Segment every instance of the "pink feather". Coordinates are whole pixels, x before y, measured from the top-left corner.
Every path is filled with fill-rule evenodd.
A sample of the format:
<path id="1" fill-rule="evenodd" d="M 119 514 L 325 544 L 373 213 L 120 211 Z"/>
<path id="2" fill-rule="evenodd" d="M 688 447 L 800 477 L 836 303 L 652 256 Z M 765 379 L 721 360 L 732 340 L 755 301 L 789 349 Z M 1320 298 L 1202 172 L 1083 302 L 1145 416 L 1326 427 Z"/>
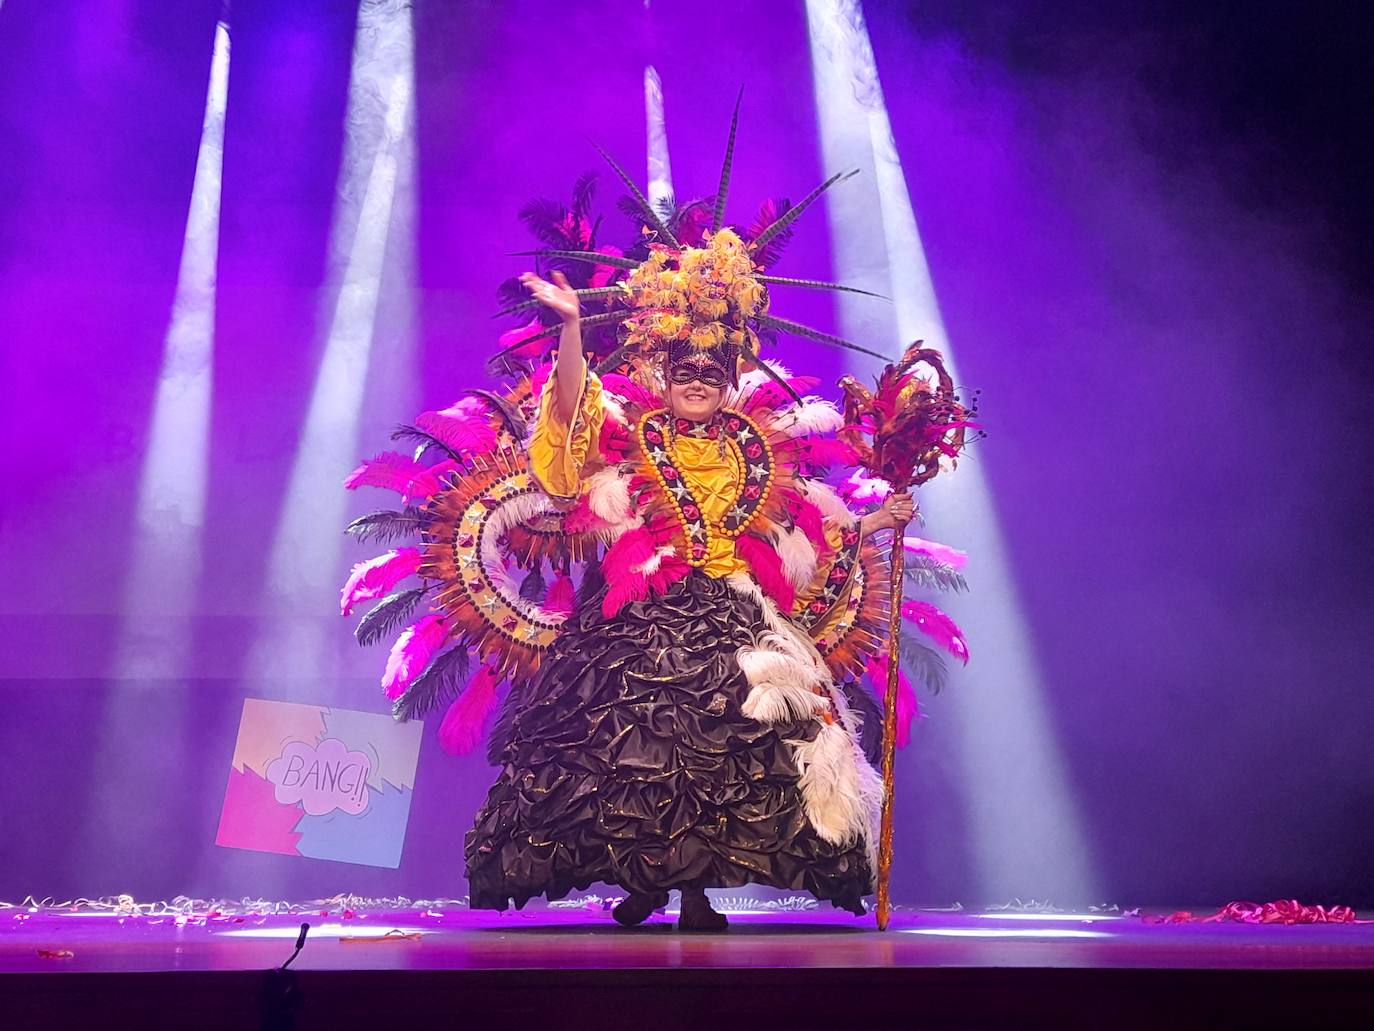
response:
<path id="1" fill-rule="evenodd" d="M 598 436 L 598 446 L 604 457 L 611 463 L 624 461 L 633 444 L 632 439 L 626 427 L 607 413 Z"/>
<path id="2" fill-rule="evenodd" d="M 898 668 L 898 688 L 896 702 L 896 746 L 901 749 L 909 743 L 912 721 L 919 713 L 919 705 L 913 685 L 905 672 Z M 888 680 L 888 663 L 885 656 L 878 656 L 868 661 L 866 673 L 880 698 L 885 700 Z"/>
<path id="3" fill-rule="evenodd" d="M 387 697 L 393 700 L 400 697 L 428 665 L 433 656 L 446 641 L 448 630 L 440 614 L 431 614 L 422 618 L 402 632 L 390 651 L 382 680 L 382 685 Z"/>
<path id="4" fill-rule="evenodd" d="M 560 574 L 547 589 L 543 603 L 543 607 L 546 612 L 571 615 L 575 608 L 576 602 L 574 585 L 572 579 L 566 574 Z"/>
<path id="5" fill-rule="evenodd" d="M 622 578 L 614 582 L 603 599 L 602 608 L 603 614 L 608 618 L 615 615 L 623 606 L 633 601 L 643 601 L 648 597 L 650 589 L 649 577 L 643 572 L 625 574 Z"/>
<path id="6" fill-rule="evenodd" d="M 849 478 L 840 484 L 839 493 L 850 501 L 861 504 L 872 502 L 880 502 L 892 492 L 892 487 L 885 480 L 863 476 L 860 470 L 856 469 Z"/>
<path id="7" fill-rule="evenodd" d="M 613 266 L 597 264 L 593 268 L 589 285 L 598 288 L 608 286 L 621 270 Z M 617 257 L 623 256 L 621 249 L 613 245 L 604 245 L 596 248 L 597 252 Z"/>
<path id="8" fill-rule="evenodd" d="M 503 351 L 548 328 L 536 316 L 528 324 L 508 331 L 500 336 L 497 347 Z M 552 349 L 557 338 L 556 336 L 550 336 L 524 344 L 509 353 L 515 356 L 528 359 L 539 358 Z"/>
<path id="9" fill-rule="evenodd" d="M 484 403 L 475 398 L 464 398 L 448 409 L 421 413 L 415 420 L 415 425 L 456 451 L 479 452 L 488 450 L 494 446 L 496 441 L 496 432 L 491 425 L 491 420 Z"/>
<path id="10" fill-rule="evenodd" d="M 574 534 L 590 533 L 602 530 L 612 525 L 591 511 L 588 495 L 583 495 L 567 513 L 564 518 L 563 529 L 565 533 Z"/>
<path id="11" fill-rule="evenodd" d="M 439 728 L 439 742 L 446 753 L 461 755 L 471 752 L 482 739 L 484 726 L 496 703 L 496 690 L 502 679 L 502 675 L 483 665 L 474 673 L 463 691 L 447 708 Z"/>
<path id="12" fill-rule="evenodd" d="M 800 460 L 819 466 L 840 465 L 853 465 L 857 459 L 853 448 L 843 441 L 833 438 L 813 436 L 809 437 L 795 438 L 795 449 Z M 784 444 L 783 449 L 788 449 Z"/>
<path id="13" fill-rule="evenodd" d="M 416 475 L 426 468 L 409 456 L 395 452 L 384 452 L 371 459 L 366 460 L 345 478 L 344 485 L 347 489 L 356 489 L 362 486 L 377 486 L 403 493 Z"/>
<path id="14" fill-rule="evenodd" d="M 643 564 L 652 556 L 656 548 L 652 535 L 646 528 L 640 527 L 623 534 L 606 552 L 602 561 L 602 574 L 609 583 L 629 572 L 632 567 Z"/>
<path id="15" fill-rule="evenodd" d="M 653 556 L 656 546 L 650 531 L 643 526 L 621 536 L 607 551 L 602 561 L 602 573 L 610 588 L 603 599 L 602 608 L 603 614 L 608 617 L 612 616 L 625 604 L 633 600 L 643 600 L 648 596 L 649 578 L 644 572 L 634 572 L 633 567 L 644 564 Z"/>
<path id="16" fill-rule="evenodd" d="M 751 568 L 755 579 L 764 593 L 773 599 L 781 611 L 789 613 L 795 599 L 795 589 L 786 575 L 782 561 L 775 548 L 761 538 L 746 533 L 736 540 L 736 552 Z"/>
<path id="17" fill-rule="evenodd" d="M 531 375 L 530 388 L 531 398 L 538 401 L 551 374 L 554 366 L 552 362 L 539 364 Z"/>
<path id="18" fill-rule="evenodd" d="M 425 468 L 411 480 L 403 494 L 402 501 L 408 502 L 416 498 L 428 498 L 439 492 L 447 475 L 459 466 L 455 460 L 446 460 Z"/>
<path id="19" fill-rule="evenodd" d="M 662 594 L 666 593 L 671 584 L 686 578 L 690 572 L 691 566 L 687 561 L 676 555 L 662 557 L 658 569 L 649 577 L 650 587 L 655 593 Z"/>
<path id="20" fill-rule="evenodd" d="M 772 379 L 767 379 L 753 390 L 744 403 L 744 411 L 749 414 L 762 408 L 775 409 L 791 405 L 795 403 L 791 395 Z M 793 376 L 785 380 L 798 394 L 803 394 L 819 384 L 819 378 L 808 376 Z"/>
<path id="21" fill-rule="evenodd" d="M 403 548 L 389 551 L 382 555 L 354 565 L 341 593 L 341 614 L 349 616 L 359 602 L 381 597 L 388 593 L 396 583 L 417 572 L 422 558 L 421 552 L 415 548 Z"/>
<path id="22" fill-rule="evenodd" d="M 949 616 L 933 604 L 917 600 L 908 600 L 902 606 L 902 615 L 943 648 L 967 665 L 970 657 L 966 641 L 960 628 Z"/>
<path id="23" fill-rule="evenodd" d="M 646 408 L 662 407 L 663 401 L 650 390 L 625 376 L 613 372 L 601 377 L 603 387 L 630 405 Z"/>
<path id="24" fill-rule="evenodd" d="M 418 497 L 429 497 L 440 489 L 442 477 L 456 468 L 458 464 L 450 459 L 428 467 L 406 455 L 395 452 L 385 452 L 366 460 L 345 479 L 344 486 L 350 490 L 363 486 L 374 486 L 397 491 L 405 502 Z"/>
<path id="25" fill-rule="evenodd" d="M 968 557 L 967 552 L 935 542 L 915 537 L 904 537 L 904 549 L 909 552 L 923 555 L 948 565 L 955 569 L 961 569 L 966 565 Z"/>
<path id="26" fill-rule="evenodd" d="M 790 505 L 790 512 L 794 521 L 803 531 L 813 546 L 820 552 L 828 549 L 824 528 L 824 515 L 821 509 L 812 502 L 802 499 L 798 499 Z"/>

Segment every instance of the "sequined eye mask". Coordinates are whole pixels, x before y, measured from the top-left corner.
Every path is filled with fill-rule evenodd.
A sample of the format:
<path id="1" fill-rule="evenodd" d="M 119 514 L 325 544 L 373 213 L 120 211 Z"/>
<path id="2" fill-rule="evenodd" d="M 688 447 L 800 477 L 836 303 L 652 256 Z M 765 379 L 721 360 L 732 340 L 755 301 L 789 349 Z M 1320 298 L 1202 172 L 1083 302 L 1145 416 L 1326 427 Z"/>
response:
<path id="1" fill-rule="evenodd" d="M 710 387 L 723 388 L 727 382 L 727 375 L 725 370 L 713 365 L 698 365 L 686 363 L 681 363 L 672 367 L 669 373 L 669 379 L 672 384 L 684 386 L 696 381 Z"/>

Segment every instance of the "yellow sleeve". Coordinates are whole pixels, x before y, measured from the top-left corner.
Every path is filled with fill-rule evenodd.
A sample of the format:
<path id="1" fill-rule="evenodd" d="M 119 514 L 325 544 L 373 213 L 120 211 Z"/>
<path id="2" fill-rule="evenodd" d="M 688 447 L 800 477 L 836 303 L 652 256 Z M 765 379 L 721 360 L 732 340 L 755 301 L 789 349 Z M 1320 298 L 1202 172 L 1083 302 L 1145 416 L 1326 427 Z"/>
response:
<path id="1" fill-rule="evenodd" d="M 538 415 L 528 448 L 531 472 L 544 491 L 556 500 L 571 501 L 578 496 L 583 468 L 589 454 L 595 455 L 598 447 L 599 431 L 605 417 L 601 383 L 598 376 L 584 366 L 584 378 L 577 407 L 571 426 L 562 421 L 558 415 L 556 401 L 556 371 L 551 373 L 542 390 Z"/>

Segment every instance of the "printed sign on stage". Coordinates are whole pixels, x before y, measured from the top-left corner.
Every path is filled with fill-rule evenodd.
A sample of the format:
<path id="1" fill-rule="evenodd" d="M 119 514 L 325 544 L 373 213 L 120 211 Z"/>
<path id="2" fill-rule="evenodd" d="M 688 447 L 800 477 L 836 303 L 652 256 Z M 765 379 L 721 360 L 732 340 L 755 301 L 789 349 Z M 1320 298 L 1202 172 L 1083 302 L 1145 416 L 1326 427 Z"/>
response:
<path id="1" fill-rule="evenodd" d="M 215 844 L 231 847 L 394 868 L 400 864 L 422 732 L 422 722 L 397 723 L 390 716 L 319 706 L 246 698 Z"/>

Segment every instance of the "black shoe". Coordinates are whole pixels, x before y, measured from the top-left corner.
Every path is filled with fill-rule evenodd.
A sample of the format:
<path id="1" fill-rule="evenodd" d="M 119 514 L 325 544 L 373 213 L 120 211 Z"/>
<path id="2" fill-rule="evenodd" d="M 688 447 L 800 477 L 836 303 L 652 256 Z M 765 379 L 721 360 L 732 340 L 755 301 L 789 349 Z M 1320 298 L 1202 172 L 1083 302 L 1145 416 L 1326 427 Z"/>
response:
<path id="1" fill-rule="evenodd" d="M 613 917 L 621 926 L 632 927 L 644 922 L 655 910 L 667 905 L 668 896 L 665 891 L 657 893 L 632 893 L 613 908 Z"/>
<path id="2" fill-rule="evenodd" d="M 686 890 L 682 892 L 681 910 L 678 926 L 680 931 L 705 932 L 724 932 L 728 927 L 728 918 L 712 909 L 708 898 L 703 890 Z"/>

